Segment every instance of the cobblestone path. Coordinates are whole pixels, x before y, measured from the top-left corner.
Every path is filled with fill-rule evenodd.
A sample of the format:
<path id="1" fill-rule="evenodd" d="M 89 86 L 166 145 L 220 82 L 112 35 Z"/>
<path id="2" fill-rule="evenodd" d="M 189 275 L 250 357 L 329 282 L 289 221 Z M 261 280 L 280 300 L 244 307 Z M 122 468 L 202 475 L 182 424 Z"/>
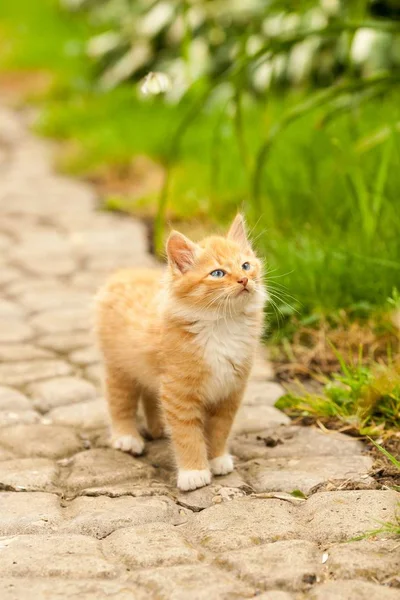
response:
<path id="1" fill-rule="evenodd" d="M 1 600 L 44 599 L 114 599 L 222 600 L 258 597 L 264 600 L 394 600 L 399 598 L 400 544 L 392 539 L 345 542 L 394 518 L 399 496 L 392 490 L 376 490 L 367 473 L 372 463 L 359 442 L 340 434 L 294 426 L 272 405 L 283 390 L 272 381 L 269 366 L 260 359 L 254 371 L 232 443 L 237 469 L 231 475 L 217 479 L 207 488 L 184 494 L 176 491 L 169 447 L 166 441 L 148 442 L 146 454 L 139 460 L 106 447 L 107 417 L 99 383 L 99 363 L 90 335 L 90 303 L 94 292 L 110 270 L 125 265 L 151 265 L 144 227 L 133 220 L 97 211 L 94 192 L 84 184 L 58 176 L 51 170 L 51 146 L 32 137 L 19 115 L 0 108 L 0 592 Z M 306 500 L 289 495 L 295 489 L 309 496 Z M 343 491 L 351 481 L 358 490 Z"/>

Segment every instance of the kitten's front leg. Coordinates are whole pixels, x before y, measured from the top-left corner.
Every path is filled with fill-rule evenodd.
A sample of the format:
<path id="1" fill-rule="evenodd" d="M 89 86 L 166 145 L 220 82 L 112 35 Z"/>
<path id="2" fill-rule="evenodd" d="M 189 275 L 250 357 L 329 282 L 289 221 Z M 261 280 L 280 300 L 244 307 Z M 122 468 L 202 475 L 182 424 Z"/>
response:
<path id="1" fill-rule="evenodd" d="M 163 386 L 161 399 L 165 417 L 171 436 L 178 468 L 178 488 L 185 491 L 202 487 L 209 484 L 211 480 L 211 473 L 209 469 L 206 444 L 204 436 L 204 408 L 200 399 L 192 396 L 182 394 L 182 390 L 176 389 L 173 385 Z"/>
<path id="2" fill-rule="evenodd" d="M 225 399 L 216 404 L 209 415 L 207 425 L 207 432 L 209 452 L 209 458 L 211 470 L 214 475 L 224 475 L 233 471 L 234 467 L 233 460 L 227 449 L 227 442 L 235 416 L 240 405 L 244 390 L 244 385 Z"/>

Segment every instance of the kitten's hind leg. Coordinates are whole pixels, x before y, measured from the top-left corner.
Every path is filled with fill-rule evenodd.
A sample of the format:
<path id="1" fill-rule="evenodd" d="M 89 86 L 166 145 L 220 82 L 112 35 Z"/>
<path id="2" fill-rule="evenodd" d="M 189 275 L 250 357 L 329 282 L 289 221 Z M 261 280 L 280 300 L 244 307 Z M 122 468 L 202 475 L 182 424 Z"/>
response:
<path id="1" fill-rule="evenodd" d="M 148 433 L 153 440 L 165 437 L 165 427 L 162 414 L 161 404 L 155 393 L 145 389 L 142 389 L 142 397 L 143 407 L 146 419 L 146 429 Z"/>
<path id="2" fill-rule="evenodd" d="M 114 448 L 137 455 L 143 454 L 144 446 L 144 442 L 136 427 L 136 415 L 140 394 L 140 389 L 138 384 L 128 377 L 115 370 L 107 369 L 106 382 L 106 393 L 111 421 L 111 444 Z"/>

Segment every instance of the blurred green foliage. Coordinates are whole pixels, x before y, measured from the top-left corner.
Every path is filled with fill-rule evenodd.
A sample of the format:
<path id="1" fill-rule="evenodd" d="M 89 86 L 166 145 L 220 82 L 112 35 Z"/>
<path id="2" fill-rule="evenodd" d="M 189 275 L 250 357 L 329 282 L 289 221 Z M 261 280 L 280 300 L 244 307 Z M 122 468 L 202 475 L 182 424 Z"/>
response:
<path id="1" fill-rule="evenodd" d="M 256 243 L 266 259 L 271 291 L 283 321 L 298 313 L 305 319 L 311 314 L 326 314 L 339 309 L 368 312 L 382 308 L 400 279 L 400 131 L 398 72 L 399 21 L 395 2 L 301 2 L 285 1 L 244 3 L 228 2 L 153 2 L 120 0 L 92 0 L 83 6 L 77 1 L 60 4 L 55 0 L 18 0 L 0 5 L 0 68 L 5 69 L 45 69 L 56 75 L 51 91 L 40 99 L 40 115 L 36 126 L 43 134 L 73 142 L 62 163 L 66 170 L 89 175 L 107 165 L 128 165 L 136 154 L 147 154 L 165 166 L 169 174 L 160 200 L 154 192 L 132 202 L 124 197 L 122 205 L 133 212 L 144 209 L 157 215 L 159 247 L 166 218 L 225 224 L 239 207 L 246 211 Z M 173 86 L 167 95 L 143 99 L 135 83 L 150 69 L 167 70 Z M 157 32 L 139 32 L 147 16 L 160 5 L 171 15 L 170 4 L 174 13 Z M 140 44 L 149 45 L 148 58 L 136 68 L 115 69 L 122 59 Z M 110 32 L 118 43 L 104 52 Z M 180 29 L 174 43 L 170 28 Z M 200 46 L 204 61 L 197 60 Z"/>

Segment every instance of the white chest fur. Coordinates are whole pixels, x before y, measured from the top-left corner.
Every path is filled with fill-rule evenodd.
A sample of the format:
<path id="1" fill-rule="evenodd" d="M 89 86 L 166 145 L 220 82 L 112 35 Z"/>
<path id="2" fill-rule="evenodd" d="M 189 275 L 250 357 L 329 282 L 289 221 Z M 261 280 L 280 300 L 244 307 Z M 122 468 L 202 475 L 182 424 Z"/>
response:
<path id="1" fill-rule="evenodd" d="M 208 401 L 215 402 L 228 396 L 240 383 L 240 367 L 249 360 L 252 355 L 256 340 L 254 333 L 254 326 L 250 320 L 242 317 L 238 319 L 221 319 L 214 321 L 198 323 L 191 329 L 196 335 L 196 343 L 201 347 L 202 355 L 210 370 L 210 375 L 204 383 L 203 392 Z"/>

